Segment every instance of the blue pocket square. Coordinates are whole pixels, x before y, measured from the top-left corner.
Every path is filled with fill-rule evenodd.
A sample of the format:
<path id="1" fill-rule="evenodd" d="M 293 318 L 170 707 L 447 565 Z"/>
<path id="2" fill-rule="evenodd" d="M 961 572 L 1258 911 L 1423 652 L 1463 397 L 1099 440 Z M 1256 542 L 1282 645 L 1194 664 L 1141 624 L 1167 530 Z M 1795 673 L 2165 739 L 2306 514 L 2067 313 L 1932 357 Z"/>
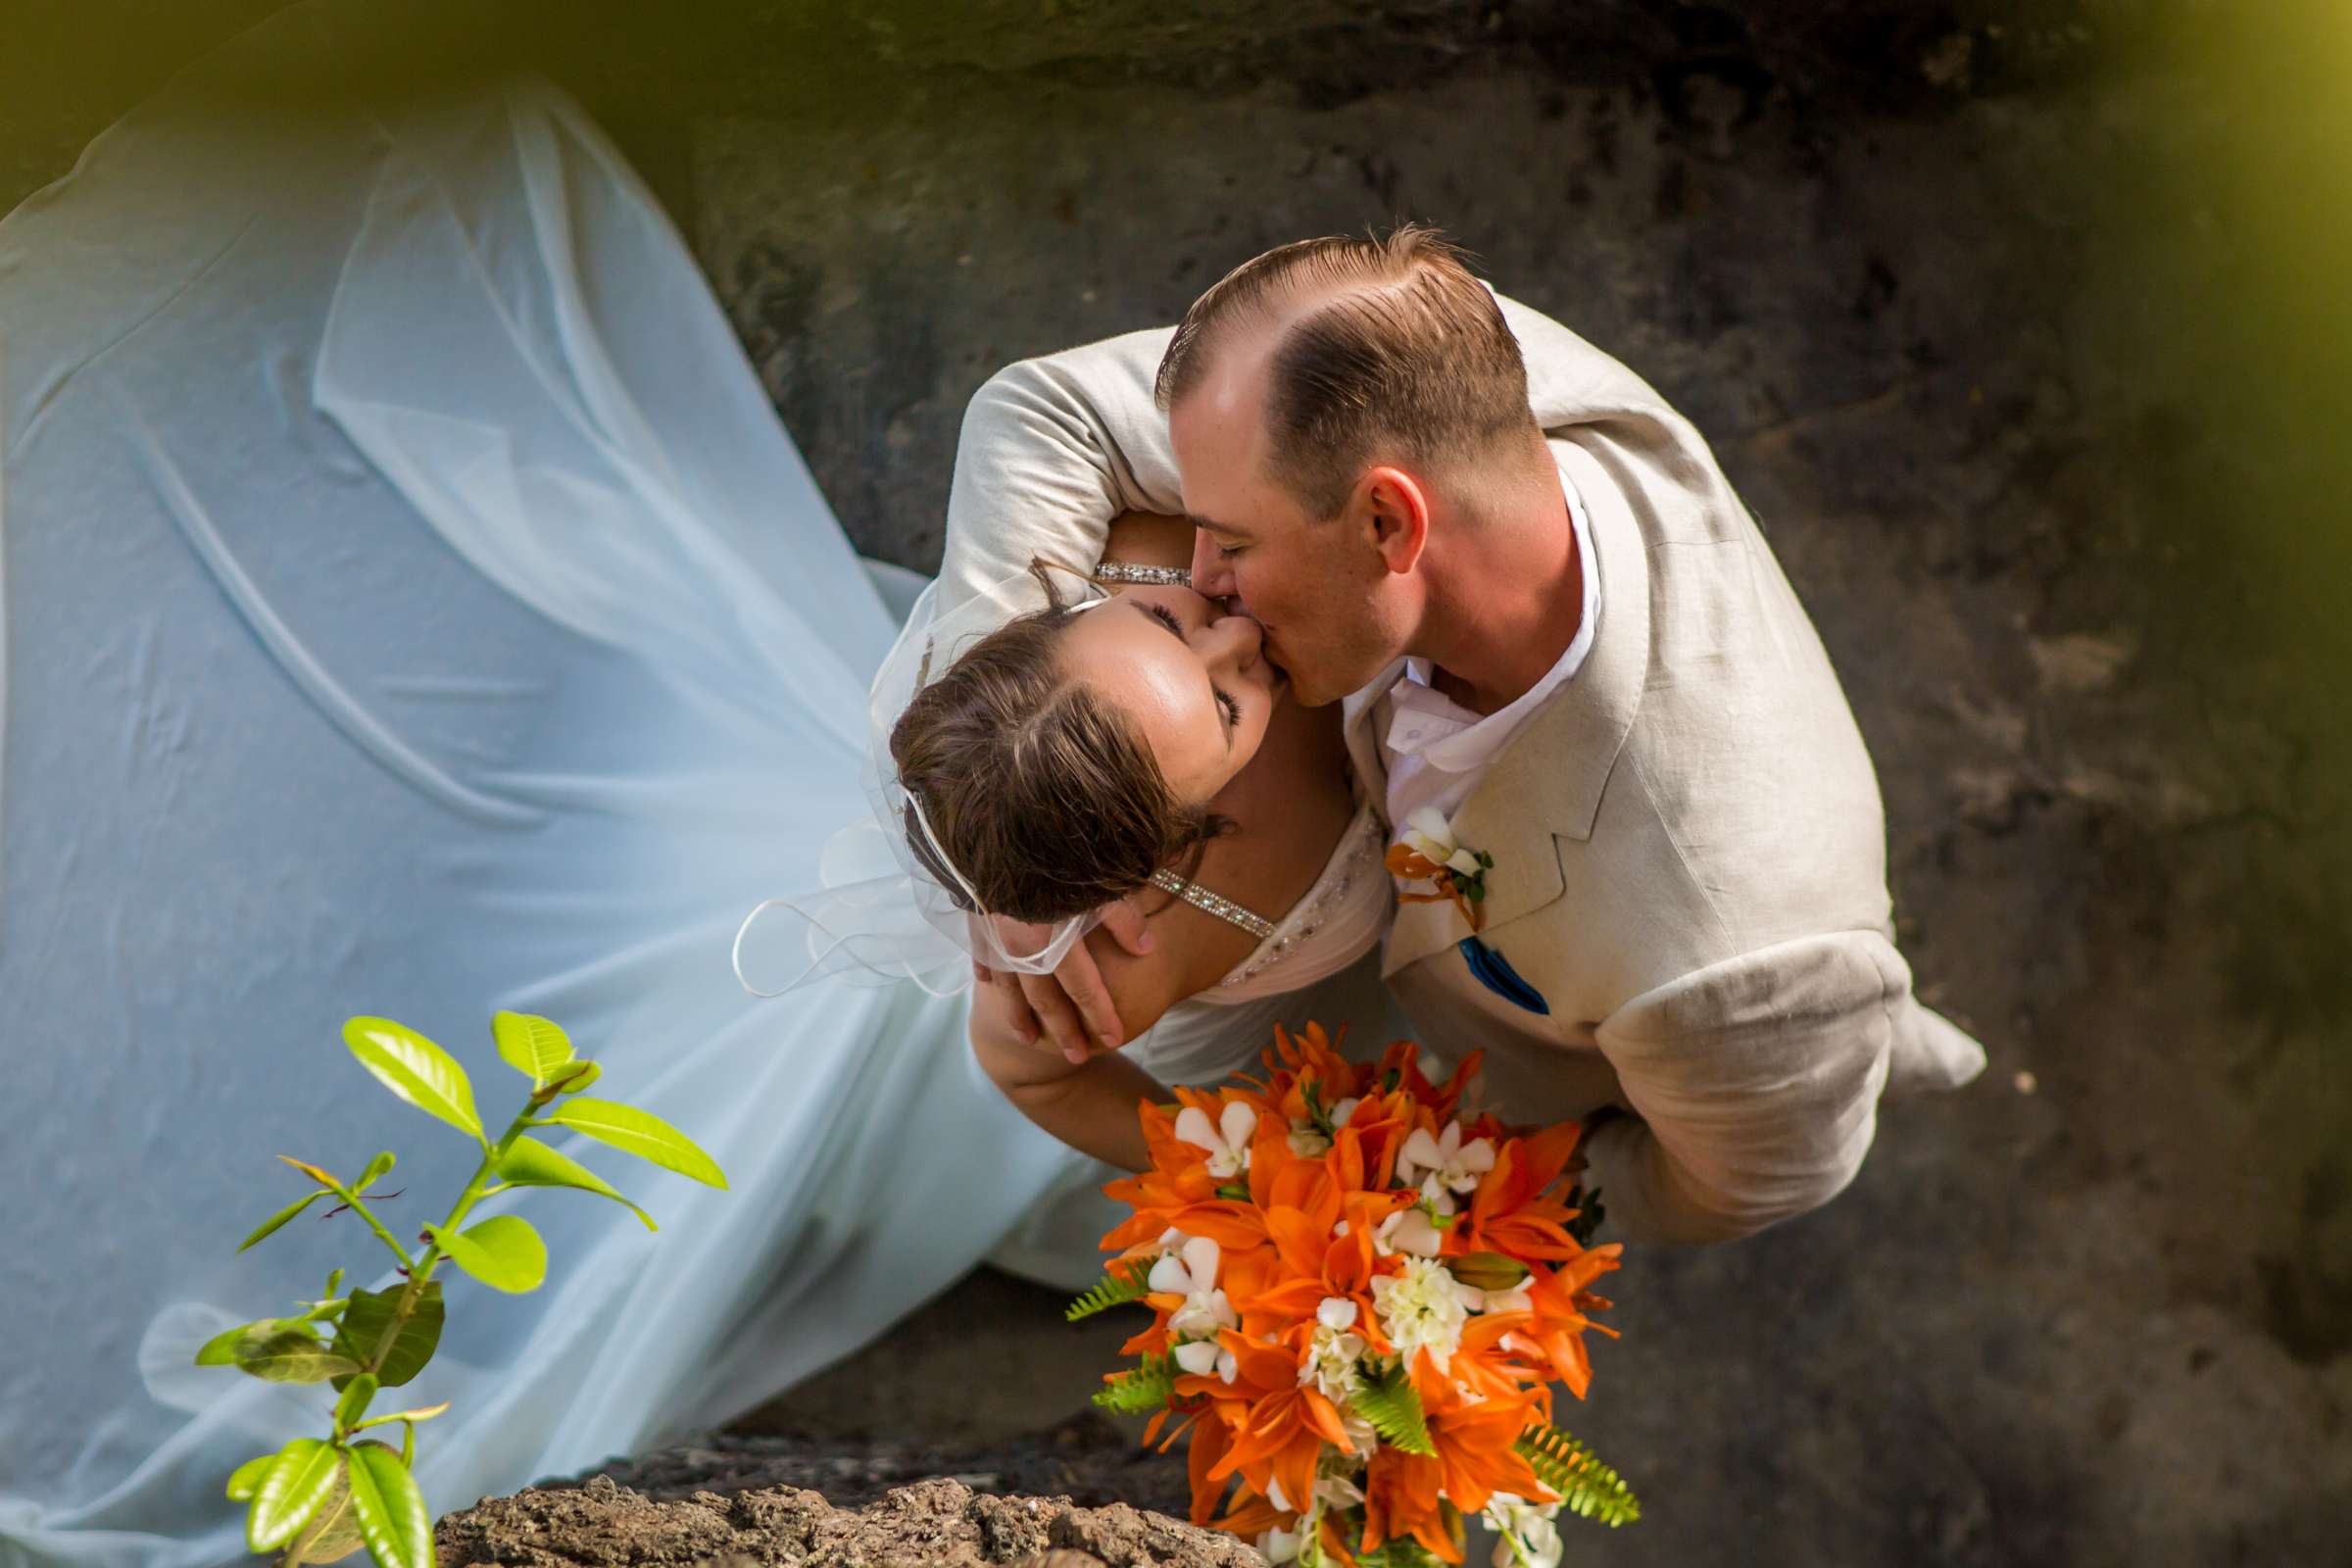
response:
<path id="1" fill-rule="evenodd" d="M 1474 936 L 1462 939 L 1459 949 L 1472 974 L 1489 989 L 1518 1006 L 1541 1015 L 1548 1015 L 1550 1010 L 1545 999 L 1515 972 L 1501 954 L 1487 947 Z"/>

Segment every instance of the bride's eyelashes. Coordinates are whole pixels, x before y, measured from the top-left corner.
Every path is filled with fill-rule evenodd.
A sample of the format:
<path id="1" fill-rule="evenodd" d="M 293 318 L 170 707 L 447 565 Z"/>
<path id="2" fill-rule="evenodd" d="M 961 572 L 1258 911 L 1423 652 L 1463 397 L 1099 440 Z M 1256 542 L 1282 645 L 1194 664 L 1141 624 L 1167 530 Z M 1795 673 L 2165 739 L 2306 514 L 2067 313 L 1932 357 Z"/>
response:
<path id="1" fill-rule="evenodd" d="M 1229 732 L 1238 731 L 1243 724 L 1243 712 L 1240 701 L 1223 689 L 1212 686 L 1212 693 L 1220 708 Z M 1163 605 L 1144 604 L 1139 607 L 1162 623 L 1167 630 L 1181 639 L 1185 637 L 1184 629 L 1175 614 Z"/>

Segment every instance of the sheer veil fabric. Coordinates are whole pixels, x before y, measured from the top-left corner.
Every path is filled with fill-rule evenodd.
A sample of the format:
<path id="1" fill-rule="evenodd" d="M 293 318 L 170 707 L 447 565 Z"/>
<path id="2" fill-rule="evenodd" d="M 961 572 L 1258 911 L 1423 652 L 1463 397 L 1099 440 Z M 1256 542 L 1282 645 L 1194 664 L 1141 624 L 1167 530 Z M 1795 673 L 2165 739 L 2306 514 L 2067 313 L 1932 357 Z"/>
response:
<path id="1" fill-rule="evenodd" d="M 530 81 L 424 103 L 371 90 L 364 8 L 314 3 L 283 14 L 197 68 L 95 143 L 73 174 L 0 222 L 0 1044 L 11 1235 L 0 1269 L 0 1564 L 213 1564 L 244 1555 L 222 1480 L 238 1461 L 321 1426 L 322 1396 L 187 1363 L 212 1333 L 315 1295 L 331 1265 L 368 1277 L 380 1253 L 355 1224 L 305 1219 L 242 1257 L 236 1240 L 298 1190 L 273 1153 L 352 1168 L 384 1147 L 402 1155 L 389 1222 L 415 1231 L 471 1170 L 472 1146 L 378 1091 L 336 1038 L 347 1014 L 383 1013 L 424 1030 L 461 1057 L 491 1120 L 510 1114 L 521 1089 L 487 1040 L 493 1007 L 547 1013 L 603 1064 L 610 1091 L 689 1130 L 728 1170 L 727 1194 L 575 1148 L 659 1218 L 659 1235 L 591 1196 L 540 1190 L 504 1200 L 547 1237 L 551 1275 L 535 1295 L 498 1298 L 457 1279 L 443 1351 L 402 1402 L 455 1401 L 420 1441 L 420 1478 L 439 1510 L 727 1419 L 854 1349 L 990 1252 L 1049 1278 L 1085 1272 L 1106 1174 L 1022 1122 L 971 1066 L 963 997 L 827 981 L 761 1004 L 729 972 L 736 922 L 762 897 L 818 886 L 826 842 L 865 816 L 866 694 L 910 595 L 856 559 L 671 224 L 601 134 L 557 91 Z M 1384 1003 L 1370 964 L 1354 964 L 1313 996 L 1264 997 L 1160 1032 L 1154 1065 L 1175 1078 L 1216 1078 L 1254 1055 L 1276 1016 L 1367 1017 Z"/>
<path id="2" fill-rule="evenodd" d="M 842 986 L 762 1007 L 738 990 L 726 958 L 734 923 L 763 894 L 813 885 L 826 837 L 860 815 L 866 684 L 895 630 L 672 227 L 599 132 L 554 90 L 529 83 L 430 105 L 372 101 L 349 66 L 349 13 L 312 7 L 240 39 L 99 140 L 73 174 L 0 223 L 7 688 L 0 861 L 0 1030 L 12 1115 L 0 1155 L 13 1205 L 0 1309 L 19 1351 L 0 1362 L 0 1563 L 208 1564 L 244 1555 L 221 1479 L 237 1461 L 319 1426 L 320 1397 L 186 1363 L 209 1333 L 316 1294 L 329 1265 L 376 1269 L 364 1232 L 308 1220 L 236 1259 L 237 1238 L 291 1192 L 277 1152 L 352 1168 L 380 1147 L 402 1153 L 392 1223 L 415 1229 L 471 1168 L 468 1145 L 376 1090 L 336 1040 L 346 1014 L 388 1013 L 441 1039 L 469 1068 L 488 1116 L 506 1115 L 520 1084 L 487 1048 L 493 1006 L 546 1012 L 604 1063 L 611 1090 L 689 1130 L 722 1160 L 735 1190 L 720 1194 L 583 1149 L 662 1223 L 659 1236 L 585 1194 L 516 1194 L 554 1259 L 540 1293 L 506 1298 L 455 1281 L 449 1340 L 407 1402 L 456 1401 L 421 1443 L 421 1480 L 442 1509 L 730 1416 L 853 1349 L 971 1265 L 1071 1163 L 968 1066 L 962 999 Z"/>

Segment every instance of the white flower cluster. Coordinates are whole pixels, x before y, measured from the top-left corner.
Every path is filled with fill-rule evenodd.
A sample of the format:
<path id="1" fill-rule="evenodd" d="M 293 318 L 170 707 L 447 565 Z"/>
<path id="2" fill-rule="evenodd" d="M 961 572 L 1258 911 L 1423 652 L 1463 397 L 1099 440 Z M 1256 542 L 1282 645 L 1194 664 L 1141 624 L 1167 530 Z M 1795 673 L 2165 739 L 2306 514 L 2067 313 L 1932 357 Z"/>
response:
<path id="1" fill-rule="evenodd" d="M 1425 1129 L 1415 1129 L 1399 1151 L 1394 1171 L 1399 1184 L 1420 1186 L 1421 1201 L 1387 1217 L 1373 1237 L 1378 1255 L 1404 1253 L 1425 1258 L 1437 1256 L 1442 1250 L 1442 1218 L 1459 1212 L 1458 1198 L 1475 1193 L 1481 1179 L 1494 1167 L 1495 1152 L 1491 1141 L 1482 1137 L 1465 1142 L 1459 1121 L 1450 1121 L 1435 1138 Z"/>
<path id="2" fill-rule="evenodd" d="M 1496 1493 L 1492 1496 L 1482 1516 L 1498 1537 L 1491 1561 L 1493 1568 L 1558 1568 L 1564 1548 L 1554 1521 L 1561 1506 L 1559 1502 L 1538 1505 L 1510 1494 Z"/>
<path id="3" fill-rule="evenodd" d="M 1443 813 L 1432 807 L 1423 807 L 1409 813 L 1398 839 L 1408 848 L 1434 864 L 1473 877 L 1482 869 L 1474 853 L 1457 845 L 1451 825 Z"/>
<path id="4" fill-rule="evenodd" d="M 1250 1167 L 1250 1143 L 1258 1121 L 1256 1110 L 1238 1100 L 1225 1104 L 1218 1122 L 1212 1124 L 1204 1111 L 1196 1106 L 1185 1106 L 1179 1113 L 1173 1130 L 1177 1139 L 1208 1152 L 1207 1172 L 1221 1183 L 1246 1173 Z"/>
<path id="5" fill-rule="evenodd" d="M 1172 1351 L 1176 1363 L 1187 1373 L 1203 1376 L 1214 1374 L 1231 1384 L 1239 1372 L 1237 1358 L 1217 1340 L 1220 1331 L 1238 1326 L 1238 1318 L 1224 1291 L 1215 1282 L 1222 1255 L 1217 1243 L 1207 1238 L 1188 1237 L 1172 1229 L 1162 1234 L 1161 1245 L 1169 1250 L 1152 1266 L 1145 1280 L 1150 1291 L 1184 1297 L 1184 1304 L 1170 1316 L 1168 1331 L 1175 1343 Z"/>
<path id="6" fill-rule="evenodd" d="M 1473 1194 L 1482 1178 L 1494 1169 L 1495 1151 L 1490 1140 L 1482 1137 L 1465 1144 L 1459 1120 L 1449 1121 L 1437 1138 L 1419 1127 L 1409 1135 L 1398 1153 L 1396 1168 L 1399 1184 L 1419 1184 L 1425 1201 L 1441 1214 L 1456 1212 L 1455 1197 Z"/>
<path id="7" fill-rule="evenodd" d="M 1344 1298 L 1326 1298 L 1318 1306 L 1316 1326 L 1298 1375 L 1300 1386 L 1311 1385 L 1343 1409 L 1356 1389 L 1366 1343 L 1354 1330 L 1359 1312 L 1356 1301 Z"/>
<path id="8" fill-rule="evenodd" d="M 1458 1344 L 1471 1305 L 1463 1288 L 1437 1258 L 1408 1257 L 1399 1273 L 1373 1279 L 1371 1286 L 1375 1310 L 1383 1330 L 1406 1368 L 1413 1365 L 1418 1350 L 1427 1349 L 1439 1370 L 1446 1370 Z"/>
<path id="9" fill-rule="evenodd" d="M 1315 1500 L 1326 1513 L 1362 1505 L 1365 1499 L 1363 1490 L 1345 1474 L 1326 1472 L 1319 1475 L 1315 1489 Z M 1253 1544 L 1269 1562 L 1278 1565 L 1297 1561 L 1304 1540 L 1304 1530 L 1277 1528 L 1260 1533 Z M 1286 1512 L 1299 1512 L 1282 1491 L 1278 1480 L 1269 1486 L 1268 1501 Z"/>

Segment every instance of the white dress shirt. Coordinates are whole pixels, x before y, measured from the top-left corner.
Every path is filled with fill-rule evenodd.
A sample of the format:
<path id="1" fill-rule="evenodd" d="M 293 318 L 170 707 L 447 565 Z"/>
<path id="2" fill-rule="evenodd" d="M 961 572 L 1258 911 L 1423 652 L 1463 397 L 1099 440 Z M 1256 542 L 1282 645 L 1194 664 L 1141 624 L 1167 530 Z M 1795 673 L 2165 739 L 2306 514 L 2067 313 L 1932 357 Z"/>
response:
<path id="1" fill-rule="evenodd" d="M 1519 729 L 1579 671 L 1592 644 L 1599 603 L 1599 574 L 1585 506 L 1564 471 L 1560 478 L 1571 520 L 1582 585 L 1581 616 L 1575 636 L 1551 668 L 1526 693 L 1493 713 L 1480 715 L 1453 702 L 1431 685 L 1433 667 L 1427 660 L 1406 659 L 1401 675 L 1379 700 L 1375 720 L 1387 772 L 1386 808 L 1393 836 L 1400 834 L 1413 811 L 1432 806 L 1449 821 Z"/>

